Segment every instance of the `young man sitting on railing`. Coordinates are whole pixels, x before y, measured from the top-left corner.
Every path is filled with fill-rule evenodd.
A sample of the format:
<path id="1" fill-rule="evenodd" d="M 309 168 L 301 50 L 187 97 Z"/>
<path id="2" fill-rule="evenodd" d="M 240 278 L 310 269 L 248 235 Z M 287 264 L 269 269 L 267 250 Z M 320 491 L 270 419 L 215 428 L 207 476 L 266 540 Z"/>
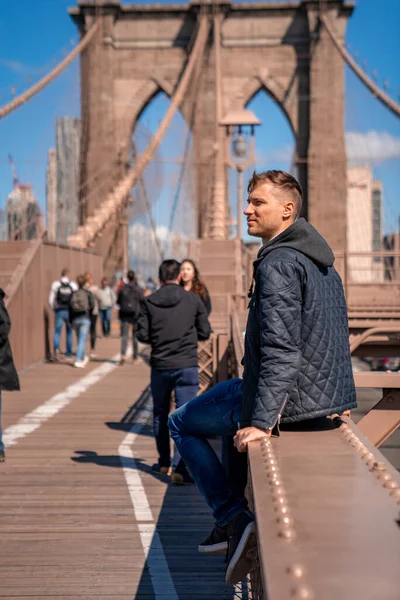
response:
<path id="1" fill-rule="evenodd" d="M 327 243 L 316 230 L 302 218 L 298 218 L 302 203 L 302 188 L 290 174 L 280 171 L 267 171 L 253 176 L 248 185 L 248 205 L 244 213 L 247 217 L 249 234 L 262 238 L 263 245 L 254 264 L 245 342 L 243 378 L 223 382 L 175 411 L 169 421 L 171 435 L 199 488 L 213 512 L 216 522 L 213 532 L 198 548 L 203 552 L 214 553 L 223 549 L 227 550 L 226 582 L 231 584 L 241 581 L 250 570 L 255 538 L 254 515 L 249 511 L 245 497 L 231 481 L 207 439 L 211 436 L 234 436 L 235 447 L 240 452 L 246 452 L 248 443 L 279 432 L 279 423 L 292 423 L 339 414 L 357 406 L 349 347 L 347 311 L 341 279 L 333 266 L 334 256 Z"/>

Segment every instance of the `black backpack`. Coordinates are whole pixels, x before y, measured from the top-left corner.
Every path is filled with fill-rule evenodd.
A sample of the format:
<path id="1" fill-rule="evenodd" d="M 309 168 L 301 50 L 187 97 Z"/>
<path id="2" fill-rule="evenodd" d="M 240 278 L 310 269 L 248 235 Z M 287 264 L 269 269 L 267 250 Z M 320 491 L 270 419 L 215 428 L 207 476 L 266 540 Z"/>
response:
<path id="1" fill-rule="evenodd" d="M 138 291 L 135 286 L 127 284 L 121 288 L 119 295 L 119 302 L 120 312 L 127 315 L 134 317 L 138 316 L 140 312 L 140 303 Z"/>
<path id="2" fill-rule="evenodd" d="M 68 308 L 70 304 L 71 298 L 73 291 L 72 287 L 70 283 L 66 283 L 60 282 L 60 285 L 57 291 L 56 300 L 58 307 L 63 308 Z"/>
<path id="3" fill-rule="evenodd" d="M 71 297 L 70 306 L 72 312 L 77 314 L 86 313 L 90 312 L 91 306 L 90 307 L 89 292 L 81 288 L 73 293 Z"/>

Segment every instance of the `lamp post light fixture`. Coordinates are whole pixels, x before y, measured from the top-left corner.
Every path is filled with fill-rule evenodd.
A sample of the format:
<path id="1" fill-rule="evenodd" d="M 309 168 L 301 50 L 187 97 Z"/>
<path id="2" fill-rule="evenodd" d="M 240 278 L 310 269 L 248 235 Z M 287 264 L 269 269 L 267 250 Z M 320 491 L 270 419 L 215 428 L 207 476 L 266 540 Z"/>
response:
<path id="1" fill-rule="evenodd" d="M 226 127 L 226 140 L 227 148 L 225 154 L 225 161 L 226 165 L 236 170 L 238 175 L 237 194 L 237 239 L 242 240 L 242 213 L 243 191 L 243 171 L 255 162 L 255 127 L 261 124 L 261 122 L 252 111 L 243 109 L 229 112 L 220 122 L 220 126 Z M 250 133 L 250 146 L 244 133 Z M 231 142 L 231 152 L 229 152 L 229 146 Z"/>

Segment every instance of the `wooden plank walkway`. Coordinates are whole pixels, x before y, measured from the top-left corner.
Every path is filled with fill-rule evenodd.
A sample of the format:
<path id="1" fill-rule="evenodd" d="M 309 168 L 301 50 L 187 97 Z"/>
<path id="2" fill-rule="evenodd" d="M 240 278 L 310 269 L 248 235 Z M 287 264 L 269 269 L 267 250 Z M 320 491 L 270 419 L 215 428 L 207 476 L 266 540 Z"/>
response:
<path id="1" fill-rule="evenodd" d="M 21 377 L 22 393 L 3 395 L 3 431 L 16 442 L 6 449 L 6 462 L 0 466 L 0 598 L 37 600 L 47 598 L 57 599 L 174 600 L 201 600 L 247 598 L 247 592 L 224 585 L 224 557 L 204 557 L 197 552 L 197 544 L 212 528 L 213 521 L 208 508 L 194 486 L 177 487 L 169 485 L 166 477 L 152 473 L 151 466 L 157 459 L 150 423 L 151 407 L 148 393 L 149 367 L 144 363 L 119 367 L 109 359 L 118 353 L 118 340 L 99 340 L 99 358 L 82 371 L 65 364 L 40 364 L 24 372 Z M 32 411 L 51 399 L 47 407 Z M 9 428 L 19 422 L 19 428 Z"/>

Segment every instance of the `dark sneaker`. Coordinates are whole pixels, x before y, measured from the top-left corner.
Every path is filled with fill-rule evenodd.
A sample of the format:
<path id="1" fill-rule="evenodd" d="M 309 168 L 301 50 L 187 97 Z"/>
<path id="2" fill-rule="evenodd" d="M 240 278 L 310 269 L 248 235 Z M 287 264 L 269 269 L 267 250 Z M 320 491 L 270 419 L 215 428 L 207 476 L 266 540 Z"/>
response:
<path id="1" fill-rule="evenodd" d="M 245 513 L 241 512 L 229 522 L 225 528 L 228 535 L 228 550 L 227 559 L 226 582 L 228 584 L 233 585 L 243 580 L 252 568 L 254 549 L 256 545 L 256 538 L 255 521 Z"/>
<path id="2" fill-rule="evenodd" d="M 171 482 L 177 485 L 191 484 L 195 484 L 194 480 L 187 471 L 182 473 L 178 472 L 174 472 L 171 477 Z"/>
<path id="3" fill-rule="evenodd" d="M 203 542 L 199 544 L 198 549 L 199 553 L 216 554 L 226 554 L 228 546 L 228 536 L 225 530 L 216 523 L 215 526 L 211 533 Z"/>
<path id="4" fill-rule="evenodd" d="M 158 473 L 170 475 L 172 471 L 172 469 L 169 465 L 169 467 L 165 466 L 162 466 L 158 463 L 156 463 L 152 465 L 152 469 L 154 472 L 158 472 Z"/>
<path id="5" fill-rule="evenodd" d="M 3 462 L 5 462 L 5 453 L 6 452 L 2 451 L 0 453 L 0 463 Z"/>

